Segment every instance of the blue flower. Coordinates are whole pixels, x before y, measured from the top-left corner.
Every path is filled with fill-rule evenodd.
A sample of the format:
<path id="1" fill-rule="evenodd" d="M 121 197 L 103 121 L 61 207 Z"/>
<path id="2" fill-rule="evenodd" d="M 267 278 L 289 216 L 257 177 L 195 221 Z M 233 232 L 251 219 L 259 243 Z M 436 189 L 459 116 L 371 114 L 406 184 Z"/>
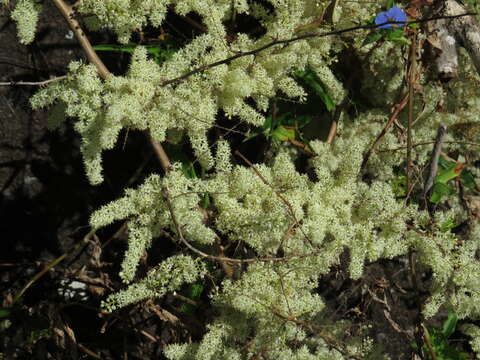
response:
<path id="1" fill-rule="evenodd" d="M 377 25 L 385 23 L 391 21 L 401 22 L 401 24 L 386 24 L 378 27 L 383 28 L 402 27 L 406 25 L 407 17 L 406 13 L 401 8 L 397 7 L 391 7 L 388 11 L 379 13 L 375 19 L 375 24 Z"/>

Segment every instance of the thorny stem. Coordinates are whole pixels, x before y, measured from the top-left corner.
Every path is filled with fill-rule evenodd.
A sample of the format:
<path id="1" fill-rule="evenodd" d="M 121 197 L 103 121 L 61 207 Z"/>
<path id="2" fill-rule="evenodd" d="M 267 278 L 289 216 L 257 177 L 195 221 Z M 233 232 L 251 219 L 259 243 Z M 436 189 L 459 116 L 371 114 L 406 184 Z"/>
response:
<path id="1" fill-rule="evenodd" d="M 75 13 L 71 6 L 67 5 L 63 0 L 52 0 L 59 10 L 67 22 L 70 28 L 73 32 L 79 42 L 85 53 L 89 61 L 96 66 L 98 72 L 100 76 L 105 80 L 110 73 L 93 48 L 89 40 L 81 28 L 79 23 L 75 17 Z"/>

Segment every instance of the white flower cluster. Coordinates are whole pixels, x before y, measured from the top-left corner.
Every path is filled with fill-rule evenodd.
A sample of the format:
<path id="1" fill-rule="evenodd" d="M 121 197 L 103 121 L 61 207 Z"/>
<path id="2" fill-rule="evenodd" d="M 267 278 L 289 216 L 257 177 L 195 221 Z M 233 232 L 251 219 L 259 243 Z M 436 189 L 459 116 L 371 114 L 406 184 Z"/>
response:
<path id="1" fill-rule="evenodd" d="M 197 67 L 211 64 L 242 52 L 252 51 L 277 39 L 287 39 L 295 36 L 305 21 L 320 15 L 323 10 L 317 6 L 317 14 L 306 14 L 306 4 L 297 0 L 272 3 L 277 10 L 262 19 L 267 33 L 259 39 L 253 39 L 242 33 L 231 43 L 225 43 L 225 30 L 223 22 L 232 10 L 231 1 L 173 1 L 177 12 L 182 15 L 195 10 L 203 19 L 209 31 L 198 36 L 161 65 L 147 58 L 147 51 L 139 46 L 133 54 L 130 68 L 126 76 L 110 76 L 103 82 L 98 79 L 92 66 L 72 63 L 68 78 L 64 81 L 50 85 L 32 98 L 32 107 L 37 108 L 57 103 L 56 116 L 51 118 L 51 123 L 57 125 L 65 115 L 77 118 L 80 122 L 75 126 L 82 138 L 82 149 L 87 175 L 93 185 L 102 182 L 101 152 L 113 147 L 122 128 L 148 130 L 156 141 L 165 141 L 166 130 L 181 130 L 187 134 L 197 157 L 203 167 L 209 169 L 214 163 L 207 141 L 207 132 L 214 124 L 218 111 L 222 110 L 229 117 L 237 117 L 242 121 L 258 126 L 265 121 L 264 113 L 271 97 L 280 92 L 291 98 L 305 99 L 305 92 L 291 77 L 291 71 L 309 66 L 317 72 L 336 102 L 340 102 L 345 95 L 343 88 L 326 64 L 330 62 L 332 37 L 298 41 L 286 46 L 274 46 L 255 55 L 241 57 L 228 63 L 189 77 L 180 83 L 162 86 L 163 81 L 179 77 Z M 169 1 L 107 1 L 85 0 L 80 3 L 79 11 L 97 16 L 99 22 L 108 27 L 117 27 L 122 37 L 128 37 L 131 30 L 145 25 L 148 15 L 153 24 L 161 23 Z M 244 1 L 235 1 L 233 10 L 240 12 L 255 11 Z"/>
<path id="2" fill-rule="evenodd" d="M 106 300 L 102 302 L 102 307 L 107 311 L 111 312 L 117 309 L 142 300 L 154 298 L 162 296 L 167 293 L 179 289 L 182 285 L 195 282 L 206 274 L 207 270 L 203 262 L 184 255 L 176 255 L 165 260 L 157 267 L 150 271 L 145 278 L 129 286 L 125 289 L 109 296 Z"/>
<path id="3" fill-rule="evenodd" d="M 320 322 L 324 309 L 323 301 L 314 293 L 318 277 L 327 272 L 345 250 L 349 253 L 349 273 L 354 280 L 362 277 L 364 263 L 416 252 L 420 264 L 433 272 L 433 282 L 430 299 L 422 311 L 426 318 L 435 315 L 441 306 L 449 306 L 462 318 L 479 319 L 480 273 L 477 256 L 480 246 L 480 226 L 473 226 L 466 241 L 449 231 L 442 231 L 442 224 L 451 220 L 459 221 L 466 216 L 457 199 L 449 196 L 450 211 L 440 212 L 431 220 L 427 212 L 397 200 L 392 185 L 405 158 L 405 112 L 399 114 L 395 131 L 389 130 L 371 156 L 364 170 L 373 178 L 368 184 L 360 181 L 360 165 L 366 151 L 380 133 L 391 115 L 388 111 L 404 93 L 405 63 L 402 48 L 391 42 L 361 47 L 366 31 L 352 40 L 351 55 L 362 62 L 359 88 L 366 96 L 358 100 L 360 113 L 342 114 L 334 146 L 315 140 L 309 144 L 317 155 L 310 160 L 309 175 L 299 173 L 294 166 L 294 152 L 281 148 L 270 164 L 258 164 L 253 168 L 232 164 L 229 143 L 220 140 L 213 155 L 206 137 L 220 112 L 255 126 L 263 125 L 271 97 L 280 94 L 303 102 L 307 94 L 292 77 L 293 70 L 314 69 L 336 104 L 345 100 L 346 90 L 331 68 L 345 45 L 338 37 L 321 37 L 272 46 L 263 51 L 210 67 L 212 63 L 265 46 L 273 41 L 289 39 L 310 30 L 308 26 L 324 16 L 331 1 L 274 0 L 254 2 L 243 0 L 125 0 L 117 1 L 81 0 L 78 12 L 92 16 L 87 22 L 116 32 L 121 42 L 127 42 L 133 31 L 149 23 L 155 26 L 162 24 L 168 7 L 180 15 L 196 12 L 207 29 L 160 65 L 149 59 L 146 49 L 139 47 L 134 51 L 127 75 L 99 79 L 94 66 L 72 62 L 66 80 L 51 84 L 32 97 L 33 108 L 56 105 L 50 120 L 50 127 L 58 127 L 66 116 L 76 118 L 75 128 L 82 140 L 81 148 L 88 178 L 95 185 L 102 181 L 102 151 L 113 148 L 122 129 L 146 130 L 157 141 L 165 141 L 168 131 L 187 136 L 198 160 L 207 173 L 200 179 L 188 179 L 177 165 L 165 178 L 151 174 L 138 189 L 126 189 L 124 197 L 102 207 L 92 215 L 90 223 L 96 229 L 119 220 L 128 221 L 129 241 L 120 276 L 127 284 L 133 280 L 141 256 L 164 231 L 179 235 L 164 194 L 168 190 L 175 216 L 186 241 L 205 250 L 216 237 L 241 244 L 247 254 L 262 257 L 285 256 L 283 263 L 251 263 L 237 281 L 225 281 L 213 300 L 221 312 L 199 344 L 170 345 L 165 354 L 170 359 L 234 359 L 251 358 L 267 349 L 275 359 L 344 359 L 343 355 L 329 347 L 324 340 L 285 318 Z M 480 126 L 479 78 L 465 54 L 460 54 L 462 80 L 451 84 L 448 90 L 420 74 L 413 104 L 415 116 L 412 132 L 415 143 L 432 142 L 440 122 L 453 129 L 447 133 L 447 141 L 456 141 L 461 124 L 473 129 Z M 207 272 L 201 260 L 178 254 L 165 260 L 144 279 L 109 297 L 103 306 L 110 311 L 143 299 L 157 297 L 202 277 Z M 351 1 L 337 4 L 331 22 L 341 28 L 369 20 L 381 4 Z M 19 0 L 11 17 L 17 22 L 21 41 L 27 43 L 33 40 L 39 8 L 34 0 Z M 224 23 L 235 13 L 244 13 L 256 18 L 266 32 L 257 38 L 240 33 L 230 40 Z M 420 145 L 413 148 L 413 160 L 420 167 L 427 165 L 432 147 Z M 207 223 L 199 208 L 200 198 L 208 193 L 213 210 Z M 352 341 L 348 348 L 355 353 L 368 353 L 370 345 Z M 444 146 L 450 150 L 473 153 L 470 146 L 465 142 Z M 165 81 L 180 77 L 203 65 L 208 69 L 165 86 Z M 475 337 L 471 345 L 478 350 L 479 328 L 466 327 L 464 331 Z M 479 141 L 478 131 L 468 131 L 467 141 Z M 292 348 L 290 343 L 298 341 L 301 345 Z M 329 31 L 326 25 L 319 31 Z"/>
<path id="4" fill-rule="evenodd" d="M 18 36 L 21 43 L 26 44 L 30 44 L 34 39 L 37 28 L 38 18 L 42 7 L 40 3 L 35 0 L 19 0 L 11 14 L 12 19 L 17 23 Z"/>
<path id="5" fill-rule="evenodd" d="M 174 170 L 166 178 L 162 179 L 157 175 L 151 175 L 142 186 L 135 190 L 131 189 L 126 190 L 124 197 L 102 207 L 91 215 L 90 224 L 95 229 L 109 224 L 116 220 L 131 218 L 128 222 L 129 236 L 129 246 L 122 265 L 121 278 L 126 282 L 132 281 L 140 259 L 144 252 L 150 248 L 152 239 L 159 236 L 162 230 L 169 229 L 176 231 L 172 218 L 165 199 L 164 189 L 168 188 L 174 213 L 178 218 L 181 227 L 184 234 L 189 240 L 205 244 L 211 243 L 215 237 L 215 233 L 204 225 L 202 215 L 196 207 L 200 199 L 198 194 L 192 191 L 192 181 L 183 176 L 179 170 Z"/>

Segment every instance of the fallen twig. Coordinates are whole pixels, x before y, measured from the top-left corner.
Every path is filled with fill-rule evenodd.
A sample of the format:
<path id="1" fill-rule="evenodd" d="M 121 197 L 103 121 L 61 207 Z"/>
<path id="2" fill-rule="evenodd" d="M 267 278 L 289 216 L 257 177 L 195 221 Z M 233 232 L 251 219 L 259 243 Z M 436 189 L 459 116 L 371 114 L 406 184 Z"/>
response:
<path id="1" fill-rule="evenodd" d="M 0 86 L 43 86 L 48 84 L 54 82 L 65 79 L 68 76 L 64 75 L 46 80 L 34 82 L 22 81 L 18 81 L 0 82 Z"/>

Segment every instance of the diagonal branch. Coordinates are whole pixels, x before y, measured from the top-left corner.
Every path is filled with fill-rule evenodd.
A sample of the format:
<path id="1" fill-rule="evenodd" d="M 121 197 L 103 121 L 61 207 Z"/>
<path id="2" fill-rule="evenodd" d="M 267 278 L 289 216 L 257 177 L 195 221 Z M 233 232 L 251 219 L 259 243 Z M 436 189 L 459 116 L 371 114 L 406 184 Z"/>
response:
<path id="1" fill-rule="evenodd" d="M 62 0 L 52 0 L 63 16 L 67 22 L 70 28 L 79 42 L 85 53 L 89 61 L 96 66 L 98 72 L 100 76 L 104 79 L 111 73 L 109 71 L 102 61 L 98 56 L 92 46 L 75 17 L 75 13 L 72 7 L 68 5 Z"/>
<path id="2" fill-rule="evenodd" d="M 176 84 L 194 75 L 204 71 L 224 64 L 228 64 L 235 60 L 246 56 L 255 55 L 274 46 L 281 45 L 287 45 L 296 41 L 314 38 L 319 38 L 337 35 L 358 30 L 366 30 L 375 29 L 387 24 L 405 24 L 402 22 L 391 21 L 373 25 L 361 25 L 338 30 L 336 30 L 324 33 L 309 33 L 288 39 L 280 40 L 276 40 L 251 51 L 241 52 L 237 54 L 219 61 L 199 67 L 187 73 L 176 78 L 164 81 L 159 85 L 163 87 L 169 85 Z M 466 13 L 451 15 L 436 16 L 412 21 L 408 24 L 423 23 L 441 19 L 452 19 L 469 16 L 474 16 L 478 13 L 470 13 Z"/>
<path id="3" fill-rule="evenodd" d="M 235 151 L 235 154 L 241 158 L 245 163 L 250 166 L 257 176 L 261 179 L 263 183 L 271 187 L 277 197 L 281 199 L 283 203 L 287 206 L 288 210 L 296 225 L 299 226 L 300 230 L 309 243 L 314 248 L 313 242 L 311 240 L 304 231 L 300 224 L 299 220 L 296 217 L 293 207 L 287 199 L 283 195 L 273 188 L 273 187 L 265 178 L 255 166 L 253 163 L 252 163 L 244 156 L 239 151 Z"/>
<path id="4" fill-rule="evenodd" d="M 225 257 L 211 255 L 204 252 L 196 248 L 187 241 L 184 236 L 180 225 L 174 212 L 168 187 L 164 187 L 163 191 L 163 195 L 165 200 L 177 234 L 181 242 L 189 249 L 193 252 L 200 256 L 204 258 L 221 262 L 242 263 L 265 262 L 285 262 L 295 258 L 303 258 L 318 255 L 320 254 L 320 251 L 312 252 L 305 254 L 293 255 L 286 257 L 264 257 L 258 258 L 240 259 Z"/>

